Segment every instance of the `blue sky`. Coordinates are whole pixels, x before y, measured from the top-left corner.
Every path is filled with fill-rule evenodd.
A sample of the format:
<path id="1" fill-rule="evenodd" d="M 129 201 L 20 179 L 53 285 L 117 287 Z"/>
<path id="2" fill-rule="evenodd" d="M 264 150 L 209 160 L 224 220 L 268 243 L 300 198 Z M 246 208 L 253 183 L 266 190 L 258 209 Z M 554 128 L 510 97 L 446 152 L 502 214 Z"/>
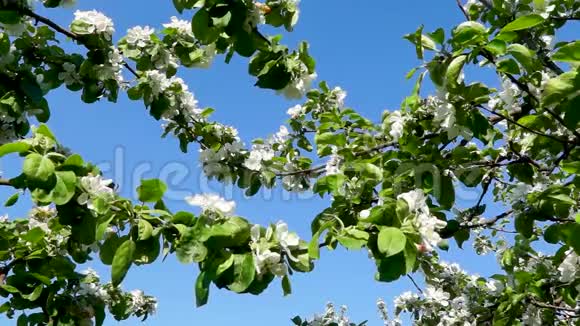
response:
<path id="1" fill-rule="evenodd" d="M 404 80 L 405 73 L 418 64 L 414 49 L 402 36 L 415 30 L 422 23 L 429 32 L 440 26 L 449 28 L 463 20 L 454 0 L 380 1 L 305 0 L 301 5 L 301 18 L 294 32 L 284 36 L 283 42 L 294 48 L 301 40 L 309 40 L 312 54 L 317 61 L 318 80 L 325 80 L 332 86 L 340 86 L 348 92 L 347 105 L 358 110 L 371 119 L 378 122 L 384 109 L 397 109 L 402 100 L 411 90 L 413 82 Z M 354 321 L 370 320 L 369 325 L 380 325 L 374 301 L 380 296 L 390 303 L 394 296 L 413 287 L 406 278 L 391 284 L 374 282 L 375 266 L 365 252 L 329 251 L 323 250 L 321 260 L 317 262 L 315 270 L 308 274 L 297 274 L 292 278 L 294 294 L 284 298 L 278 281 L 260 296 L 240 295 L 212 288 L 209 304 L 201 308 L 194 307 L 193 286 L 197 273 L 197 266 L 180 264 L 172 257 L 152 265 L 132 268 L 123 286 L 127 290 L 140 288 L 159 299 L 159 313 L 146 321 L 147 325 L 288 325 L 291 317 L 297 314 L 307 316 L 323 310 L 327 301 L 347 305 Z M 206 188 L 201 181 L 196 148 L 192 147 L 189 154 L 181 153 L 174 138 L 160 139 L 161 125 L 148 116 L 142 103 L 130 101 L 123 95 L 117 104 L 104 102 L 88 105 L 80 102 L 80 94 L 60 89 L 49 96 L 53 115 L 48 123 L 61 142 L 92 162 L 113 163 L 122 151 L 123 158 L 117 171 L 104 171 L 121 185 L 123 194 L 129 196 L 137 185 L 132 180 L 137 168 L 145 179 L 159 177 L 169 164 L 187 167 L 189 172 L 186 179 L 175 185 L 171 189 L 196 193 Z M 287 101 L 273 92 L 253 87 L 254 79 L 247 74 L 247 59 L 236 56 L 228 66 L 219 57 L 210 70 L 186 70 L 179 74 L 189 85 L 202 105 L 215 108 L 214 119 L 236 127 L 244 141 L 274 133 L 287 118 L 286 109 L 296 103 Z M 310 239 L 309 225 L 311 220 L 328 203 L 320 198 L 287 200 L 278 189 L 269 200 L 260 195 L 245 200 L 235 188 L 233 194 L 238 204 L 237 213 L 255 223 L 265 224 L 283 219 L 304 238 Z M 112 17 L 116 25 L 116 37 L 123 35 L 128 27 L 139 25 L 158 27 L 176 13 L 170 1 L 116 0 L 80 1 L 79 9 L 97 9 Z M 494 257 L 477 257 L 469 249 L 465 251 L 456 250 L 448 256 L 450 260 L 457 261 L 470 271 L 488 275 L 495 271 Z M 72 20 L 74 9 L 42 10 L 44 14 L 65 25 Z M 8 176 L 18 171 L 17 161 L 2 159 L 0 169 Z M 7 212 L 12 216 L 23 216 L 30 204 L 23 201 Z M 168 200 L 172 209 L 190 209 L 182 200 Z M 93 265 L 107 281 L 109 270 L 95 263 Z M 10 193 L 0 188 L 0 196 L 6 197 Z M 141 324 L 136 320 L 129 320 L 126 325 Z M 83 52 L 70 43 L 67 48 Z M 106 325 L 117 325 L 110 317 Z M 213 191 L 221 190 L 212 183 Z"/>

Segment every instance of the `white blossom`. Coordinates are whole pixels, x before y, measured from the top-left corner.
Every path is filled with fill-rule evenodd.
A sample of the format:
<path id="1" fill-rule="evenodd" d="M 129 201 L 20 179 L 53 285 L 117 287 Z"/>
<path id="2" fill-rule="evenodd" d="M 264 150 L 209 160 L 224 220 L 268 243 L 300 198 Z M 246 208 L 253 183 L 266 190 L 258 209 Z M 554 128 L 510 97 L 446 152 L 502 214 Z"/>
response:
<path id="1" fill-rule="evenodd" d="M 189 196 L 185 198 L 187 203 L 193 206 L 197 206 L 201 207 L 203 211 L 207 210 L 220 212 L 226 215 L 230 215 L 234 212 L 236 205 L 234 201 L 228 201 L 216 194 L 199 194 L 197 195 Z"/>
<path id="2" fill-rule="evenodd" d="M 440 305 L 444 306 L 448 306 L 449 302 L 450 294 L 444 291 L 440 288 L 435 288 L 434 286 L 428 285 L 424 292 L 425 297 L 427 300 Z"/>
<path id="3" fill-rule="evenodd" d="M 80 185 L 84 193 L 78 196 L 77 201 L 80 205 L 86 205 L 90 209 L 94 209 L 93 200 L 97 198 L 102 198 L 108 200 L 112 199 L 114 196 L 114 190 L 109 186 L 113 183 L 112 179 L 104 179 L 99 175 L 96 176 L 90 175 L 80 178 Z"/>
<path id="4" fill-rule="evenodd" d="M 305 65 L 301 64 L 302 67 L 301 72 L 298 76 L 295 76 L 288 84 L 288 85 L 278 92 L 282 94 L 289 99 L 299 99 L 303 97 L 310 90 L 312 82 L 317 78 L 317 73 L 310 73 Z"/>
<path id="5" fill-rule="evenodd" d="M 179 33 L 187 35 L 192 35 L 192 26 L 190 21 L 183 20 L 179 19 L 175 16 L 171 16 L 171 22 L 162 25 L 166 28 L 171 28 L 176 29 Z"/>
<path id="6" fill-rule="evenodd" d="M 217 53 L 216 47 L 217 46 L 213 43 L 203 47 L 203 56 L 200 60 L 200 61 L 195 63 L 193 66 L 198 68 L 202 68 L 206 69 L 210 67 Z"/>
<path id="7" fill-rule="evenodd" d="M 387 120 L 390 126 L 390 130 L 389 133 L 395 142 L 399 140 L 399 138 L 403 136 L 405 124 L 407 120 L 407 118 L 403 116 L 401 112 L 397 110 L 397 111 L 392 112 L 389 116 Z"/>
<path id="8" fill-rule="evenodd" d="M 99 285 L 95 283 L 81 283 L 77 291 L 77 295 L 82 296 L 87 296 L 97 298 L 103 301 L 108 301 L 110 297 L 108 293 L 104 288 Z"/>
<path id="9" fill-rule="evenodd" d="M 370 216 L 370 212 L 371 213 L 369 209 L 366 209 L 359 212 L 359 218 L 364 220 L 365 219 L 366 219 Z"/>
<path id="10" fill-rule="evenodd" d="M 340 156 L 337 154 L 338 150 L 337 146 L 333 146 L 332 149 L 332 154 L 329 158 L 325 166 L 325 171 L 326 175 L 331 175 L 338 174 L 340 170 L 340 164 L 342 160 Z"/>
<path id="11" fill-rule="evenodd" d="M 502 78 L 502 91 L 499 92 L 496 97 L 491 98 L 488 103 L 488 106 L 492 109 L 499 109 L 502 105 L 505 110 L 506 109 L 510 111 L 519 108 L 518 96 L 522 93 L 521 92 L 517 85 L 516 85 L 506 78 Z"/>
<path id="12" fill-rule="evenodd" d="M 136 47 L 141 48 L 146 47 L 151 41 L 151 36 L 154 34 L 155 30 L 148 26 L 143 27 L 141 26 L 137 26 L 127 30 L 127 34 L 125 39 L 127 43 Z"/>
<path id="13" fill-rule="evenodd" d="M 436 246 L 441 240 L 441 236 L 436 232 L 446 226 L 446 222 L 439 219 L 431 215 L 426 202 L 426 197 L 422 190 L 418 189 L 406 193 L 400 194 L 396 199 L 402 199 L 406 201 L 409 207 L 409 211 L 415 214 L 414 224 L 417 228 L 424 242 L 427 251 L 433 250 L 433 246 Z"/>
<path id="14" fill-rule="evenodd" d="M 296 119 L 304 115 L 306 110 L 302 105 L 298 104 L 292 107 L 287 110 L 287 114 L 293 119 Z"/>
<path id="15" fill-rule="evenodd" d="M 254 263 L 256 271 L 259 275 L 263 275 L 270 272 L 277 276 L 282 277 L 286 275 L 288 271 L 287 265 L 281 261 L 281 255 L 268 249 L 261 249 L 258 247 L 253 251 Z"/>
<path id="16" fill-rule="evenodd" d="M 113 21 L 109 18 L 103 14 L 95 10 L 87 11 L 81 11 L 77 10 L 74 14 L 75 17 L 75 21 L 78 21 L 86 25 L 88 35 L 89 34 L 103 34 L 107 40 L 111 40 L 112 35 L 114 31 Z"/>
<path id="17" fill-rule="evenodd" d="M 165 90 L 171 86 L 171 83 L 164 73 L 157 70 L 150 70 L 146 72 L 146 76 L 148 80 L 151 90 L 153 98 L 157 98 L 161 94 L 165 92 Z"/>
<path id="18" fill-rule="evenodd" d="M 0 216 L 0 223 L 7 223 L 9 219 L 8 215 L 6 214 L 2 216 Z"/>
<path id="19" fill-rule="evenodd" d="M 495 279 L 491 279 L 486 282 L 487 291 L 488 290 L 490 294 L 496 296 L 502 293 L 505 288 L 504 284 L 500 281 Z"/>
<path id="20" fill-rule="evenodd" d="M 276 223 L 274 232 L 281 248 L 285 251 L 290 259 L 297 261 L 297 259 L 292 255 L 291 250 L 299 245 L 300 240 L 297 234 L 293 232 L 289 232 L 287 224 L 281 221 Z"/>
<path id="21" fill-rule="evenodd" d="M 559 276 L 559 280 L 564 283 L 569 283 L 575 280 L 580 266 L 580 258 L 573 249 L 569 249 L 565 254 L 565 258 L 562 262 L 557 268 L 560 274 Z"/>

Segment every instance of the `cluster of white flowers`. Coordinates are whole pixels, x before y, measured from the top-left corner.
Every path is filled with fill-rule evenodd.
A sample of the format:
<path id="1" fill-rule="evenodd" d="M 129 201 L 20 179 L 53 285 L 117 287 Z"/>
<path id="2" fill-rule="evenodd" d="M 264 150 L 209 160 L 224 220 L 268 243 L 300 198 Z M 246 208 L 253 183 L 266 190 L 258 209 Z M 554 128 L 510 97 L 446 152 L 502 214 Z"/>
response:
<path id="1" fill-rule="evenodd" d="M 401 138 L 404 132 L 405 123 L 408 121 L 408 117 L 402 114 L 401 111 L 398 110 L 391 113 L 388 118 L 387 121 L 389 128 L 389 134 L 393 139 L 396 142 Z"/>
<path id="2" fill-rule="evenodd" d="M 535 182 L 533 186 L 523 182 L 519 182 L 512 187 L 507 195 L 506 199 L 513 203 L 523 201 L 525 202 L 528 195 L 532 193 L 544 191 L 548 186 L 548 184 L 540 182 Z"/>
<path id="3" fill-rule="evenodd" d="M 107 55 L 107 62 L 103 64 L 97 65 L 97 77 L 101 80 L 115 80 L 122 87 L 124 79 L 122 75 L 122 70 L 124 62 L 124 59 L 120 51 L 116 47 L 111 47 Z"/>
<path id="4" fill-rule="evenodd" d="M 170 87 L 172 83 L 165 74 L 157 70 L 150 70 L 145 73 L 149 84 L 149 86 L 151 89 L 152 97 L 155 99 L 159 97 L 159 95 L 164 93 L 166 89 Z"/>
<path id="5" fill-rule="evenodd" d="M 191 205 L 201 207 L 203 211 L 220 212 L 225 215 L 232 215 L 235 209 L 236 205 L 234 201 L 228 201 L 216 194 L 196 194 L 198 195 L 189 196 L 185 198 L 186 202 Z"/>
<path id="6" fill-rule="evenodd" d="M 74 14 L 75 18 L 73 23 L 78 22 L 86 26 L 86 34 L 102 34 L 107 40 L 111 40 L 114 29 L 113 21 L 108 17 L 101 13 L 95 10 L 87 11 L 81 11 L 77 10 Z M 75 30 L 76 34 L 80 32 L 79 30 Z"/>
<path id="7" fill-rule="evenodd" d="M 317 78 L 317 72 L 311 73 L 309 72 L 307 66 L 300 62 L 300 73 L 296 73 L 288 84 L 282 89 L 277 92 L 283 94 L 286 98 L 291 99 L 301 99 L 310 89 L 313 81 Z"/>
<path id="8" fill-rule="evenodd" d="M 80 182 L 81 189 L 83 190 L 83 193 L 78 196 L 77 201 L 80 205 L 86 205 L 90 210 L 94 209 L 93 201 L 98 198 L 100 198 L 108 201 L 114 198 L 115 194 L 114 190 L 110 187 L 113 182 L 111 179 L 104 179 L 99 175 L 94 176 L 90 174 L 87 176 L 81 177 Z"/>
<path id="9" fill-rule="evenodd" d="M 340 164 L 342 160 L 340 156 L 337 153 L 338 149 L 335 145 L 332 148 L 332 154 L 329 158 L 327 162 L 325 167 L 325 171 L 326 175 L 331 175 L 338 174 L 340 170 Z"/>
<path id="10" fill-rule="evenodd" d="M 9 218 L 10 217 L 6 214 L 1 216 L 0 217 L 0 223 L 4 223 L 8 222 Z"/>
<path id="11" fill-rule="evenodd" d="M 222 176 L 228 176 L 230 172 L 230 166 L 228 163 L 230 159 L 234 159 L 245 152 L 244 144 L 236 140 L 235 142 L 223 144 L 217 152 L 210 148 L 200 150 L 199 160 L 202 165 L 205 175 L 209 177 Z"/>
<path id="12" fill-rule="evenodd" d="M 201 116 L 202 110 L 198 107 L 198 102 L 191 91 L 190 92 L 187 85 L 181 78 L 175 77 L 168 78 L 165 74 L 156 70 L 151 70 L 146 72 L 146 78 L 151 91 L 151 96 L 155 99 L 162 95 L 168 98 L 172 105 L 164 112 L 162 116 L 164 120 L 169 121 L 174 120 L 177 116 L 182 115 L 187 122 L 198 122 L 204 119 Z M 166 91 L 171 87 L 178 89 L 180 90 L 177 92 L 170 92 Z"/>
<path id="13" fill-rule="evenodd" d="M 70 85 L 81 83 L 80 75 L 78 74 L 76 65 L 73 65 L 75 64 L 68 62 L 66 62 L 62 64 L 63 71 L 58 74 L 58 79 L 64 81 L 64 82 L 67 86 Z"/>
<path id="14" fill-rule="evenodd" d="M 470 132 L 468 128 L 458 125 L 456 119 L 456 111 L 455 107 L 448 99 L 449 93 L 444 89 L 438 89 L 437 96 L 428 98 L 428 105 L 434 108 L 434 116 L 433 121 L 438 124 L 440 128 L 444 130 L 448 133 L 448 137 L 452 139 L 460 135 L 467 139 L 471 138 Z"/>
<path id="15" fill-rule="evenodd" d="M 30 229 L 37 228 L 37 227 L 43 230 L 46 234 L 50 233 L 50 229 L 48 225 L 49 221 L 57 216 L 57 212 L 55 208 L 50 206 L 37 206 L 30 210 L 28 214 L 29 218 L 28 219 L 28 225 Z"/>
<path id="16" fill-rule="evenodd" d="M 430 214 L 428 206 L 426 202 L 426 197 L 422 190 L 418 189 L 406 193 L 400 194 L 396 199 L 402 199 L 406 201 L 409 207 L 409 211 L 414 214 L 414 224 L 417 228 L 423 240 L 423 244 L 426 251 L 432 251 L 434 246 L 436 246 L 442 239 L 437 231 L 443 229 L 447 223 Z"/>
<path id="17" fill-rule="evenodd" d="M 411 292 L 406 292 L 395 298 L 394 302 L 395 308 L 395 317 L 398 318 L 402 312 L 412 313 L 415 324 L 440 325 L 446 325 L 450 326 L 461 325 L 467 326 L 476 325 L 474 316 L 475 312 L 487 309 L 493 305 L 493 298 L 501 296 L 506 286 L 502 281 L 491 279 L 486 281 L 477 275 L 469 275 L 456 263 L 438 262 L 436 258 L 428 264 L 430 278 L 427 281 L 427 285 L 421 296 Z M 400 320 L 395 319 L 384 325 L 401 325 Z"/>
<path id="18" fill-rule="evenodd" d="M 347 310 L 347 306 L 343 305 L 340 307 L 340 311 L 337 314 L 333 303 L 330 302 L 326 304 L 326 308 L 324 313 L 316 315 L 311 319 L 306 321 L 306 326 L 344 326 L 355 325 L 350 322 L 346 314 Z"/>
<path id="19" fill-rule="evenodd" d="M 288 268 L 279 251 L 272 251 L 272 242 L 274 242 L 280 250 L 285 252 L 289 259 L 296 261 L 297 260 L 294 256 L 291 251 L 299 245 L 300 240 L 296 233 L 288 231 L 288 225 L 280 220 L 275 226 L 269 226 L 266 230 L 264 237 L 261 236 L 261 228 L 258 224 L 251 227 L 251 237 L 252 241 L 251 245 L 253 254 L 255 269 L 259 276 L 269 272 L 277 276 L 282 277 L 288 273 Z"/>
<path id="20" fill-rule="evenodd" d="M 143 48 L 149 45 L 151 41 L 151 36 L 154 34 L 155 30 L 148 26 L 143 27 L 141 26 L 137 26 L 132 28 L 128 29 L 125 39 L 128 44 L 134 46 L 138 48 Z"/>
<path id="21" fill-rule="evenodd" d="M 177 30 L 180 33 L 188 36 L 193 35 L 191 22 L 184 20 L 179 19 L 175 16 L 171 16 L 171 22 L 162 25 L 166 28 L 169 28 Z"/>
<path id="22" fill-rule="evenodd" d="M 281 126 L 278 132 L 274 135 L 270 137 L 262 144 L 254 144 L 248 158 L 245 160 L 244 165 L 247 168 L 254 171 L 260 171 L 263 166 L 263 162 L 267 162 L 272 160 L 275 155 L 274 145 L 281 146 L 287 139 L 289 135 L 289 131 L 285 126 Z"/>
<path id="23" fill-rule="evenodd" d="M 297 119 L 305 114 L 306 110 L 302 105 L 298 104 L 292 107 L 287 110 L 287 114 L 293 119 Z"/>
<path id="24" fill-rule="evenodd" d="M 130 292 L 131 298 L 131 309 L 133 313 L 139 316 L 144 315 L 152 315 L 156 313 L 157 309 L 157 303 L 156 299 L 150 296 L 146 296 L 141 290 L 134 290 Z"/>
<path id="25" fill-rule="evenodd" d="M 520 107 L 518 100 L 518 96 L 522 93 L 521 92 L 517 85 L 511 82 L 508 78 L 504 77 L 502 80 L 502 91 L 498 92 L 497 96 L 490 99 L 487 105 L 492 109 L 496 110 L 497 109 L 503 108 L 509 111 L 512 111 Z"/>

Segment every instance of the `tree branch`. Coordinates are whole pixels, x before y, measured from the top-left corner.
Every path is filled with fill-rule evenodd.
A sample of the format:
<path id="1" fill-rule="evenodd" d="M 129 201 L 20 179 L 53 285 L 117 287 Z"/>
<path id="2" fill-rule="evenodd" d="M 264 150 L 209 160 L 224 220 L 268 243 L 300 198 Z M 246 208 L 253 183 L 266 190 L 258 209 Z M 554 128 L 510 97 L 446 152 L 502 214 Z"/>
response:
<path id="1" fill-rule="evenodd" d="M 545 137 L 562 143 L 575 144 L 575 142 L 570 141 L 566 139 L 562 139 L 551 135 L 545 134 L 525 126 L 519 123 L 513 119 L 502 114 L 494 110 L 489 109 L 481 105 L 476 106 L 490 113 L 508 121 L 520 127 L 521 128 L 526 130 L 537 135 Z"/>
<path id="2" fill-rule="evenodd" d="M 559 306 L 546 303 L 535 300 L 537 299 L 531 298 L 531 303 L 536 306 L 541 308 L 545 308 L 554 310 L 563 311 L 574 313 L 575 317 L 579 317 L 580 315 L 579 316 L 580 311 L 577 309 Z"/>
<path id="3" fill-rule="evenodd" d="M 461 1 L 462 0 L 456 0 L 457 5 L 467 20 L 471 20 L 468 13 L 465 9 Z"/>
<path id="4" fill-rule="evenodd" d="M 10 186 L 11 188 L 12 184 L 10 182 L 10 180 L 6 179 L 4 179 L 0 178 L 0 186 Z"/>
<path id="5" fill-rule="evenodd" d="M 460 226 L 464 229 L 471 229 L 475 228 L 491 226 L 500 220 L 507 217 L 513 213 L 513 210 L 509 210 L 492 218 L 478 223 L 471 223 L 463 224 Z"/>
<path id="6" fill-rule="evenodd" d="M 25 15 L 30 17 L 34 19 L 38 22 L 40 22 L 50 27 L 56 31 L 78 42 L 81 42 L 80 37 L 76 34 L 62 27 L 56 23 L 45 17 L 39 15 L 34 12 L 28 8 L 23 8 L 21 12 Z"/>
<path id="7" fill-rule="evenodd" d="M 84 45 L 82 40 L 80 36 L 74 33 L 59 25 L 53 21 L 46 17 L 40 15 L 34 12 L 28 8 L 22 8 L 21 13 L 32 18 L 38 22 L 40 22 L 48 26 L 57 32 L 66 36 L 70 38 L 83 45 Z M 125 61 L 123 61 L 123 66 L 136 77 L 138 78 L 140 77 L 138 73 Z"/>

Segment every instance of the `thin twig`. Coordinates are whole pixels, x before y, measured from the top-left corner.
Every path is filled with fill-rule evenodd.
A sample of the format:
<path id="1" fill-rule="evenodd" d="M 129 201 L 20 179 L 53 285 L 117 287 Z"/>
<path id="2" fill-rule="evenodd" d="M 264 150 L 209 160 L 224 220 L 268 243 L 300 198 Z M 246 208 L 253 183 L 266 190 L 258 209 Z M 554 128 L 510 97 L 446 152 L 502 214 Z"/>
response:
<path id="1" fill-rule="evenodd" d="M 494 224 L 498 221 L 502 219 L 507 217 L 513 213 L 513 210 L 509 210 L 492 218 L 478 223 L 473 223 L 463 224 L 462 227 L 464 229 L 471 229 L 475 228 L 492 226 Z"/>
<path id="2" fill-rule="evenodd" d="M 12 186 L 12 183 L 11 185 L 10 180 L 6 179 L 0 179 L 0 186 Z"/>
<path id="3" fill-rule="evenodd" d="M 575 144 L 575 143 L 566 139 L 562 139 L 551 135 L 545 134 L 525 126 L 519 123 L 513 119 L 502 114 L 494 110 L 489 109 L 481 105 L 480 105 L 476 107 L 478 107 L 492 114 L 500 117 L 520 127 L 521 128 L 526 130 L 537 135 L 552 139 L 553 140 L 563 143 Z"/>
<path id="4" fill-rule="evenodd" d="M 571 312 L 575 314 L 575 316 L 578 316 L 579 310 L 577 309 L 559 306 L 554 305 L 538 301 L 533 298 L 531 298 L 531 303 L 536 306 L 538 307 L 562 311 Z"/>
<path id="5" fill-rule="evenodd" d="M 456 0 L 457 5 L 462 12 L 463 14 L 467 20 L 471 20 L 468 13 L 465 9 L 461 1 L 462 0 Z"/>
<path id="6" fill-rule="evenodd" d="M 407 274 L 407 276 L 411 281 L 416 288 L 420 293 L 424 294 L 424 292 L 419 286 L 412 276 L 409 274 Z"/>

